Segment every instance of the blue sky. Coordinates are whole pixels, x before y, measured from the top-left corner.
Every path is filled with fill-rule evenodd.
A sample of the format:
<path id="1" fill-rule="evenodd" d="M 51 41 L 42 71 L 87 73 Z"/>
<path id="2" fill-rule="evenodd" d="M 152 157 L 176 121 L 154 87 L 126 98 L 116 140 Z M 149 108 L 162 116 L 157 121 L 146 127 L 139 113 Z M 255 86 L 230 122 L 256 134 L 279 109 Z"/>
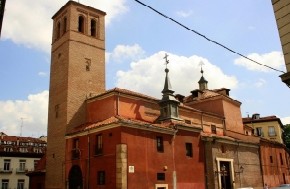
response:
<path id="1" fill-rule="evenodd" d="M 169 54 L 169 74 L 175 94 L 189 95 L 192 90 L 198 88 L 197 83 L 201 75 L 199 63 L 203 62 L 204 76 L 208 81 L 208 89 L 223 88 L 229 88 L 231 97 L 241 102 L 241 112 L 243 116 L 259 113 L 263 116 L 277 115 L 285 125 L 290 123 L 290 115 L 287 104 L 290 104 L 290 89 L 283 83 L 279 77 L 282 73 L 260 66 L 226 50 L 185 29 L 168 19 L 161 16 L 147 7 L 143 6 L 134 0 L 112 0 L 108 1 L 94 0 L 79 0 L 83 4 L 88 5 L 107 12 L 106 21 L 106 88 L 120 87 L 143 93 L 160 98 L 164 80 L 164 58 L 165 53 Z M 47 121 L 47 113 L 52 25 L 51 16 L 68 1 L 62 0 L 39 0 L 32 3 L 28 0 L 8 0 L 6 4 L 0 44 L 0 88 L 0 131 L 10 135 L 37 136 L 46 135 Z M 286 71 L 271 1 L 258 0 L 228 1 L 224 0 L 214 1 L 205 0 L 201 1 L 191 0 L 170 1 L 166 0 L 141 0 L 147 5 L 152 7 L 188 27 L 228 47 L 261 63 L 282 71 Z"/>

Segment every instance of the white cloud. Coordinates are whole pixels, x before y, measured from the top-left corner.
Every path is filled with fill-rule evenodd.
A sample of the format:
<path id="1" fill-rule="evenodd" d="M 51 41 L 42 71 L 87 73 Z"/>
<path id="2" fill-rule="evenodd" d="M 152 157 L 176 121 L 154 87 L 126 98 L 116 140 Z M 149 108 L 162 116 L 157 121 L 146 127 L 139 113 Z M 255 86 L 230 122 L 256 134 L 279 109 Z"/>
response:
<path id="1" fill-rule="evenodd" d="M 111 54 L 110 53 L 109 60 L 111 60 L 118 63 L 122 62 L 125 60 L 134 61 L 139 59 L 145 56 L 145 51 L 137 44 L 135 44 L 130 46 L 128 45 L 117 45 Z"/>
<path id="2" fill-rule="evenodd" d="M 42 77 L 46 77 L 47 75 L 47 73 L 45 72 L 39 72 L 38 75 Z"/>
<path id="3" fill-rule="evenodd" d="M 0 110 L 0 131 L 5 133 L 9 135 L 20 135 L 22 132 L 22 136 L 32 136 L 37 137 L 41 135 L 46 135 L 47 129 L 47 122 L 48 100 L 48 91 L 44 91 L 37 94 L 33 94 L 29 95 L 27 100 L 16 100 L 0 101 L 0 106 L 2 107 Z"/>
<path id="4" fill-rule="evenodd" d="M 290 124 L 290 116 L 288 117 L 284 117 L 279 119 L 281 120 L 282 124 L 287 125 L 285 124 Z"/>
<path id="5" fill-rule="evenodd" d="M 210 63 L 207 59 L 194 55 L 190 57 L 179 56 L 174 54 L 166 53 L 170 55 L 168 58 L 170 62 L 168 65 L 169 71 L 170 69 L 169 75 L 172 87 L 176 94 L 189 95 L 190 91 L 198 88 L 198 82 L 201 76 L 199 63 L 202 61 L 206 64 L 203 67 L 205 79 L 209 82 L 208 87 L 209 89 L 220 88 L 224 87 L 227 88 L 235 88 L 238 83 L 236 78 L 232 76 L 225 75 L 220 68 Z M 165 62 L 164 58 L 165 52 L 160 52 L 156 53 L 151 56 L 136 62 L 131 62 L 131 69 L 127 71 L 118 71 L 117 76 L 117 86 L 121 88 L 125 88 L 160 98 L 162 94 L 161 93 L 164 85 L 165 73 L 164 71 L 165 67 Z"/>
<path id="6" fill-rule="evenodd" d="M 57 10 L 61 8 L 67 1 L 65 0 L 41 0 L 33 1 L 33 3 L 29 0 L 8 0 L 6 4 L 4 19 L 2 29 L 2 38 L 12 40 L 14 43 L 23 45 L 30 48 L 34 48 L 49 53 L 52 35 L 52 20 L 51 18 Z M 93 0 L 88 0 L 80 2 L 82 3 L 99 9 L 107 12 L 106 21 L 106 25 L 110 24 L 113 19 L 116 18 L 127 11 L 128 9 L 125 5 L 126 0 L 113 0 L 109 1 Z"/>
<path id="7" fill-rule="evenodd" d="M 258 88 L 262 87 L 266 84 L 266 80 L 262 79 L 260 79 L 254 83 L 254 86 Z"/>
<path id="8" fill-rule="evenodd" d="M 263 54 L 254 53 L 247 55 L 247 57 L 264 65 L 266 65 L 276 69 L 281 69 L 284 64 L 284 58 L 282 53 L 280 52 L 274 51 L 269 53 Z M 260 65 L 244 58 L 241 57 L 236 59 L 235 58 L 234 63 L 237 65 L 243 66 L 250 70 L 255 71 L 268 72 L 272 70 L 272 69 Z"/>
<path id="9" fill-rule="evenodd" d="M 189 11 L 185 11 L 181 10 L 181 11 L 176 12 L 177 15 L 181 17 L 186 18 L 192 15 L 193 12 L 191 10 Z"/>

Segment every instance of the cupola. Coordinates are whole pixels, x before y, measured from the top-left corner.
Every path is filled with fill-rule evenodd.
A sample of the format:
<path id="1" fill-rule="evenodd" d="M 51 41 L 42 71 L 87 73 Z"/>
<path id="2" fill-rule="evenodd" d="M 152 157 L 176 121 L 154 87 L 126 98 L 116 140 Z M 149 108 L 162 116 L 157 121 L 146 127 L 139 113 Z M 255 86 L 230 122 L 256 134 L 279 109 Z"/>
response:
<path id="1" fill-rule="evenodd" d="M 176 120 L 180 120 L 179 117 L 179 112 L 178 107 L 180 103 L 175 97 L 174 95 L 174 91 L 172 89 L 168 73 L 169 73 L 169 69 L 167 67 L 168 62 L 169 64 L 168 56 L 166 53 L 164 58 L 166 61 L 166 65 L 165 74 L 166 72 L 164 87 L 162 91 L 163 95 L 161 101 L 159 102 L 160 110 L 160 114 L 159 121 L 174 119 Z"/>

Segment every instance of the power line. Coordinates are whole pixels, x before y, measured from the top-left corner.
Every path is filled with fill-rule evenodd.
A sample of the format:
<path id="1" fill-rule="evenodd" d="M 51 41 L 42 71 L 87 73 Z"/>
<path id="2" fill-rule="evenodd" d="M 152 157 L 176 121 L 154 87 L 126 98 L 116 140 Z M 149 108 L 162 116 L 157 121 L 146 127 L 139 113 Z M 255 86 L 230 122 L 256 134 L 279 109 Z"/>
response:
<path id="1" fill-rule="evenodd" d="M 240 53 L 235 51 L 228 47 L 216 41 L 211 39 L 204 35 L 200 33 L 195 30 L 191 29 L 187 27 L 181 23 L 172 18 L 171 18 L 157 10 L 150 6 L 149 6 L 138 0 L 135 0 L 135 1 L 144 6 L 150 9 L 161 16 L 168 19 L 177 24 L 185 29 L 194 33 L 207 40 L 208 41 L 213 43 L 227 50 L 244 58 L 248 60 L 261 66 L 263 66 L 276 71 L 280 72 L 285 73 L 285 72 L 272 67 L 267 65 L 265 65 L 254 60 Z"/>

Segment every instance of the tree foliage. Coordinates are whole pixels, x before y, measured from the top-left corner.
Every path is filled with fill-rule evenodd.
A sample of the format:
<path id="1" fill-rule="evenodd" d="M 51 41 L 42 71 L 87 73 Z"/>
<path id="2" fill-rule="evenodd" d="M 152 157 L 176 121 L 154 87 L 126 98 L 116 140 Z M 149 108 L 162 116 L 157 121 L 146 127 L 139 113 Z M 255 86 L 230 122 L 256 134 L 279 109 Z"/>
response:
<path id="1" fill-rule="evenodd" d="M 290 124 L 288 124 L 284 125 L 284 129 L 283 127 L 284 132 L 283 132 L 282 136 L 284 143 L 289 150 L 290 148 Z"/>

